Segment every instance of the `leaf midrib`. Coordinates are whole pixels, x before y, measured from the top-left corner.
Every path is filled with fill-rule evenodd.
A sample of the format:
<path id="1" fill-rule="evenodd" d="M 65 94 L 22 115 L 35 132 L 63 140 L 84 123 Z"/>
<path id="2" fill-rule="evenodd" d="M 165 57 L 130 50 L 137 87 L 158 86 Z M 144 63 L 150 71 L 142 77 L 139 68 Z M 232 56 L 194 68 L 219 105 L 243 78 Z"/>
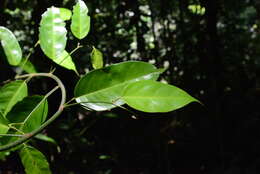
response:
<path id="1" fill-rule="evenodd" d="M 18 89 L 15 93 L 11 98 L 11 100 L 9 100 L 8 104 L 5 111 L 3 115 L 5 116 L 7 114 L 6 110 L 7 112 L 8 107 L 10 107 L 10 104 L 14 97 L 16 97 L 18 95 L 18 91 L 19 93 L 25 83 L 25 81 L 23 81 Z"/>
<path id="2" fill-rule="evenodd" d="M 103 88 L 96 91 L 81 95 L 82 96 L 75 97 L 78 98 L 86 96 L 93 95 L 93 94 L 108 90 L 112 88 L 115 88 L 121 85 L 124 85 L 126 83 L 130 83 L 136 79 L 146 76 L 151 74 L 155 74 L 158 73 L 158 74 L 161 72 L 158 71 L 154 72 L 146 74 L 143 75 L 132 79 L 121 83 L 119 84 L 114 85 L 109 87 Z"/>

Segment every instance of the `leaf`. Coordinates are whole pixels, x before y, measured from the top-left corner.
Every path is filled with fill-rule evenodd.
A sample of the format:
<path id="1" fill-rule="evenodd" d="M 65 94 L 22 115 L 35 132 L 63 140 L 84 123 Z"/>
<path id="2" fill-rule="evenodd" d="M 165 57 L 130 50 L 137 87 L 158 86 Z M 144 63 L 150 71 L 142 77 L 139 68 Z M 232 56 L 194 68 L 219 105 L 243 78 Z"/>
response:
<path id="1" fill-rule="evenodd" d="M 10 122 L 15 123 L 23 123 L 21 127 L 19 129 L 25 132 L 26 133 L 30 132 L 36 129 L 46 120 L 48 112 L 48 104 L 46 99 L 44 99 L 44 96 L 30 96 L 25 98 L 20 102 L 15 105 L 12 110 L 8 113 L 6 117 Z"/>
<path id="2" fill-rule="evenodd" d="M 22 59 L 21 63 L 19 65 L 21 68 L 22 69 L 26 72 L 29 73 L 37 73 L 37 72 L 33 64 L 28 60 L 26 62 L 26 59 Z"/>
<path id="3" fill-rule="evenodd" d="M 61 17 L 64 21 L 69 20 L 70 20 L 70 19 L 72 15 L 72 14 L 71 10 L 70 10 L 66 8 L 59 8 L 60 10 L 60 15 Z"/>
<path id="4" fill-rule="evenodd" d="M 101 69 L 94 70 L 90 72 L 81 78 L 78 82 L 74 90 L 74 94 L 77 102 L 82 104 L 86 108 L 92 109 L 97 111 L 101 111 L 108 110 L 114 108 L 119 105 L 123 105 L 124 101 L 120 99 L 123 93 L 124 87 L 129 83 L 136 81 L 143 80 L 147 79 L 156 80 L 162 71 L 161 69 L 157 69 L 152 65 L 144 62 L 132 61 L 128 61 L 130 62 L 125 62 L 111 65 Z"/>
<path id="5" fill-rule="evenodd" d="M 205 7 L 203 7 L 199 5 L 189 5 L 188 8 L 193 14 L 202 15 L 206 14 L 205 13 Z"/>
<path id="6" fill-rule="evenodd" d="M 0 26 L 0 37 L 1 43 L 8 61 L 10 65 L 16 66 L 17 64 L 18 66 L 22 59 L 22 51 L 18 42 L 16 38 L 12 32 L 8 29 Z"/>
<path id="7" fill-rule="evenodd" d="M 57 145 L 57 142 L 52 138 L 43 134 L 38 134 L 34 137 L 40 140 L 45 141 L 51 143 L 55 145 Z"/>
<path id="8" fill-rule="evenodd" d="M 88 9 L 85 3 L 81 0 L 79 0 L 75 6 L 74 4 L 73 11 L 71 26 L 71 30 L 74 36 L 79 39 L 84 39 L 82 38 L 86 37 L 89 32 L 90 28 L 90 18 L 88 15 Z"/>
<path id="9" fill-rule="evenodd" d="M 184 91 L 172 85 L 164 84 L 162 83 L 149 80 L 145 80 L 129 84 L 125 90 L 124 94 L 123 99 L 126 103 L 127 104 L 135 109 L 145 112 L 167 112 L 175 110 L 185 106 L 186 105 L 192 102 L 200 102 L 194 98 Z"/>
<path id="10" fill-rule="evenodd" d="M 25 169 L 26 174 L 51 174 L 51 173 L 48 162 L 45 157 L 41 152 L 34 148 L 30 146 L 25 146 L 20 150 L 19 155 L 20 157 L 23 165 Z"/>
<path id="11" fill-rule="evenodd" d="M 8 122 L 0 112 L 0 134 L 4 134 L 8 132 L 9 129 Z"/>
<path id="12" fill-rule="evenodd" d="M 65 27 L 65 23 L 62 19 L 61 16 L 60 9 L 55 7 L 52 7 L 47 9 L 47 11 L 43 13 L 42 18 L 40 23 L 39 34 L 40 46 L 43 51 L 45 55 L 52 59 L 58 58 L 63 52 L 65 49 L 66 44 L 67 40 L 66 33 L 67 35 L 67 31 Z"/>
<path id="13" fill-rule="evenodd" d="M 92 65 L 94 69 L 98 69 L 103 67 L 103 58 L 102 51 L 101 53 L 98 49 L 97 50 L 94 46 L 93 49 L 91 53 L 91 59 Z"/>
<path id="14" fill-rule="evenodd" d="M 0 88 L 0 112 L 2 112 L 2 114 L 5 118 L 6 115 L 16 103 L 20 101 L 25 97 L 28 95 L 28 90 L 25 81 L 18 80 L 9 83 Z"/>
<path id="15" fill-rule="evenodd" d="M 73 62 L 71 57 L 68 52 L 64 50 L 62 54 L 58 57 L 52 60 L 54 61 L 54 62 L 67 69 L 75 71 L 77 74 L 77 72 L 74 62 Z"/>
<path id="16" fill-rule="evenodd" d="M 52 138 L 46 135 L 42 134 L 38 134 L 34 137 L 40 140 L 54 144 L 57 148 L 57 151 L 60 152 L 61 152 L 61 148 L 60 148 L 55 140 L 55 139 Z"/>

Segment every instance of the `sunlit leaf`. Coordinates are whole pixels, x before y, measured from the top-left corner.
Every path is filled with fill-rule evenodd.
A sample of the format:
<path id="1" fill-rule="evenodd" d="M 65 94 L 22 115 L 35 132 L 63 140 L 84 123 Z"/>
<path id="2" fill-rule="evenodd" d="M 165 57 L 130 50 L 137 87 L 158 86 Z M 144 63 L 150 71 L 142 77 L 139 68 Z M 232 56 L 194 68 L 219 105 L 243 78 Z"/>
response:
<path id="1" fill-rule="evenodd" d="M 68 52 L 64 50 L 62 54 L 58 57 L 54 59 L 53 60 L 53 61 L 61 66 L 70 70 L 72 70 L 76 72 L 77 72 L 74 62 L 73 62 L 71 57 Z"/>
<path id="2" fill-rule="evenodd" d="M 116 64 L 92 71 L 80 79 L 75 88 L 74 93 L 77 102 L 82 104 L 86 108 L 92 109 L 98 111 L 108 110 L 120 105 L 124 104 L 124 102 L 121 98 L 123 91 L 124 87 L 129 83 L 141 80 L 149 79 L 156 80 L 162 71 L 161 69 L 157 69 L 153 65 L 143 62 L 134 61 L 125 62 Z"/>
<path id="3" fill-rule="evenodd" d="M 11 110 L 14 105 L 28 95 L 28 90 L 25 81 L 17 80 L 18 81 L 11 82 L 7 84 L 0 88 L 0 111 L 4 117 L 5 117 L 7 113 Z"/>
<path id="4" fill-rule="evenodd" d="M 70 20 L 70 19 L 72 15 L 72 14 L 71 10 L 70 10 L 66 8 L 58 8 L 60 9 L 60 13 L 61 17 L 64 21 L 69 20 Z"/>
<path id="5" fill-rule="evenodd" d="M 145 112 L 167 112 L 175 110 L 185 106 L 186 105 L 192 102 L 198 102 L 198 100 L 197 100 L 184 91 L 179 88 L 175 87 L 175 86 L 162 83 L 149 80 L 145 80 L 143 81 L 135 82 L 128 85 L 124 93 L 123 99 L 126 103 L 127 104 L 135 109 Z"/>
<path id="6" fill-rule="evenodd" d="M 205 7 L 203 7 L 199 5 L 189 5 L 188 8 L 192 13 L 199 15 L 204 15 L 205 13 Z"/>
<path id="7" fill-rule="evenodd" d="M 65 23 L 61 17 L 60 9 L 55 7 L 52 7 L 47 9 L 47 11 L 43 13 L 42 18 L 40 23 L 39 34 L 40 45 L 45 55 L 52 59 L 58 58 L 63 52 L 65 49 L 67 39 L 66 35 L 67 31 L 65 27 Z"/>
<path id="8" fill-rule="evenodd" d="M 30 96 L 25 98 L 20 102 L 15 105 L 12 110 L 8 113 L 6 117 L 10 122 L 15 123 L 23 123 L 19 129 L 25 132 L 30 132 L 36 129 L 46 120 L 48 111 L 48 104 L 46 98 L 45 100 L 43 96 Z"/>
<path id="9" fill-rule="evenodd" d="M 3 48 L 8 61 L 10 65 L 16 66 L 17 64 L 18 66 L 22 59 L 22 52 L 19 44 L 16 38 L 12 32 L 8 29 L 0 26 L 0 38 L 1 44 Z"/>
<path id="10" fill-rule="evenodd" d="M 45 157 L 41 152 L 34 148 L 30 146 L 25 146 L 20 150 L 19 155 L 20 157 L 23 165 L 25 169 L 26 174 L 51 174 L 51 173 L 48 162 Z"/>
<path id="11" fill-rule="evenodd" d="M 91 53 L 91 59 L 92 65 L 94 69 L 98 69 L 103 67 L 103 58 L 102 51 L 101 53 L 98 49 L 97 50 L 94 46 L 93 49 Z"/>
<path id="12" fill-rule="evenodd" d="M 87 36 L 88 33 L 90 29 L 90 18 L 88 15 L 88 9 L 86 5 L 83 0 L 78 0 L 77 4 L 73 7 L 73 11 L 71 25 L 71 30 L 74 36 L 79 39 L 82 39 Z"/>

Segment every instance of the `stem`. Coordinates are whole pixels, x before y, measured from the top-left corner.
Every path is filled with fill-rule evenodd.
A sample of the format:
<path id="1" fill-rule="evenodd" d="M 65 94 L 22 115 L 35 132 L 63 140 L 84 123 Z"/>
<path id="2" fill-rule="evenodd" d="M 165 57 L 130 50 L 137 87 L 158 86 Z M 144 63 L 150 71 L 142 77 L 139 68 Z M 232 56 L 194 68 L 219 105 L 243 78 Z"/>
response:
<path id="1" fill-rule="evenodd" d="M 23 137 L 25 135 L 13 134 L 0 134 L 0 136 L 4 136 L 15 137 Z"/>
<path id="2" fill-rule="evenodd" d="M 18 77 L 22 72 L 22 70 L 28 60 L 36 47 L 39 45 L 40 41 L 38 40 L 34 46 L 34 47 L 31 48 L 28 55 L 27 56 L 24 61 L 22 65 L 21 66 L 21 71 L 18 73 L 17 74 Z"/>
<path id="3" fill-rule="evenodd" d="M 47 77 L 51 78 L 56 81 L 57 84 L 61 90 L 61 99 L 59 107 L 57 111 L 45 122 L 37 129 L 29 133 L 24 134 L 23 137 L 15 141 L 5 145 L 1 146 L 0 147 L 0 151 L 4 151 L 12 148 L 25 142 L 39 133 L 43 130 L 57 118 L 62 112 L 64 108 L 64 104 L 66 100 L 66 91 L 64 86 L 61 80 L 56 76 L 52 74 L 48 73 L 32 73 L 34 74 L 29 74 L 18 76 L 15 78 L 18 79 L 30 77 L 35 77 L 40 76 Z"/>
<path id="4" fill-rule="evenodd" d="M 84 47 L 78 43 L 77 47 L 74 49 L 64 58 L 63 59 L 59 64 L 61 64 L 70 56 L 76 51 L 80 48 Z"/>

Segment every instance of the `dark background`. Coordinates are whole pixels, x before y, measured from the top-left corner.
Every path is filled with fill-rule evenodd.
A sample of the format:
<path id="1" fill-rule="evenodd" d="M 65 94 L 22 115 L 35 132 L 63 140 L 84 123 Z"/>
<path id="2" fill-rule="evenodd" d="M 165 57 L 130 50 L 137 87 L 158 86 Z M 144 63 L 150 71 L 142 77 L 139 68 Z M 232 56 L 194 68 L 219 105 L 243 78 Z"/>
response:
<path id="1" fill-rule="evenodd" d="M 133 118 L 131 114 L 121 109 L 114 109 L 110 112 L 89 112 L 77 107 L 72 107 L 64 112 L 45 132 L 48 136 L 53 137 L 61 148 L 61 152 L 57 152 L 57 147 L 49 143 L 38 141 L 32 141 L 47 157 L 54 174 L 199 174 L 255 174 L 260 172 L 260 109 L 260 77 L 260 2 L 256 0 L 94 0 L 86 1 L 91 19 L 91 31 L 86 39 L 80 41 L 84 45 L 88 45 L 79 50 L 73 57 L 79 72 L 82 74 L 91 69 L 89 58 L 91 44 L 103 51 L 105 63 L 109 64 L 129 60 L 140 60 L 153 63 L 158 67 L 168 67 L 167 71 L 161 75 L 161 79 L 182 88 L 200 100 L 205 105 L 193 104 L 176 111 L 164 114 L 147 114 L 135 111 L 137 118 Z M 65 7 L 71 9 L 76 1 L 70 0 L 0 0 L 0 26 L 6 26 L 15 33 L 23 49 L 25 56 L 28 51 L 38 40 L 38 26 L 42 14 L 49 6 Z M 36 67 L 39 72 L 49 72 L 51 68 L 56 67 L 55 74 L 62 79 L 66 87 L 70 98 L 73 94 L 73 89 L 78 79 L 77 75 L 54 64 L 37 47 L 30 59 Z M 17 154 L 13 152 L 6 160 L 0 162 L 0 173 L 6 174 L 22 173 L 23 169 Z M 53 82 L 45 79 L 37 79 L 30 83 L 30 94 L 45 94 Z M 14 69 L 7 64 L 1 47 L 0 52 L 0 82 L 14 77 L 15 73 Z M 78 41 L 69 34 L 67 50 L 73 50 L 76 46 Z M 195 12 L 189 9 L 190 5 L 199 5 L 205 8 L 205 13 Z M 55 95 L 49 101 L 50 106 L 54 111 L 59 101 Z"/>

